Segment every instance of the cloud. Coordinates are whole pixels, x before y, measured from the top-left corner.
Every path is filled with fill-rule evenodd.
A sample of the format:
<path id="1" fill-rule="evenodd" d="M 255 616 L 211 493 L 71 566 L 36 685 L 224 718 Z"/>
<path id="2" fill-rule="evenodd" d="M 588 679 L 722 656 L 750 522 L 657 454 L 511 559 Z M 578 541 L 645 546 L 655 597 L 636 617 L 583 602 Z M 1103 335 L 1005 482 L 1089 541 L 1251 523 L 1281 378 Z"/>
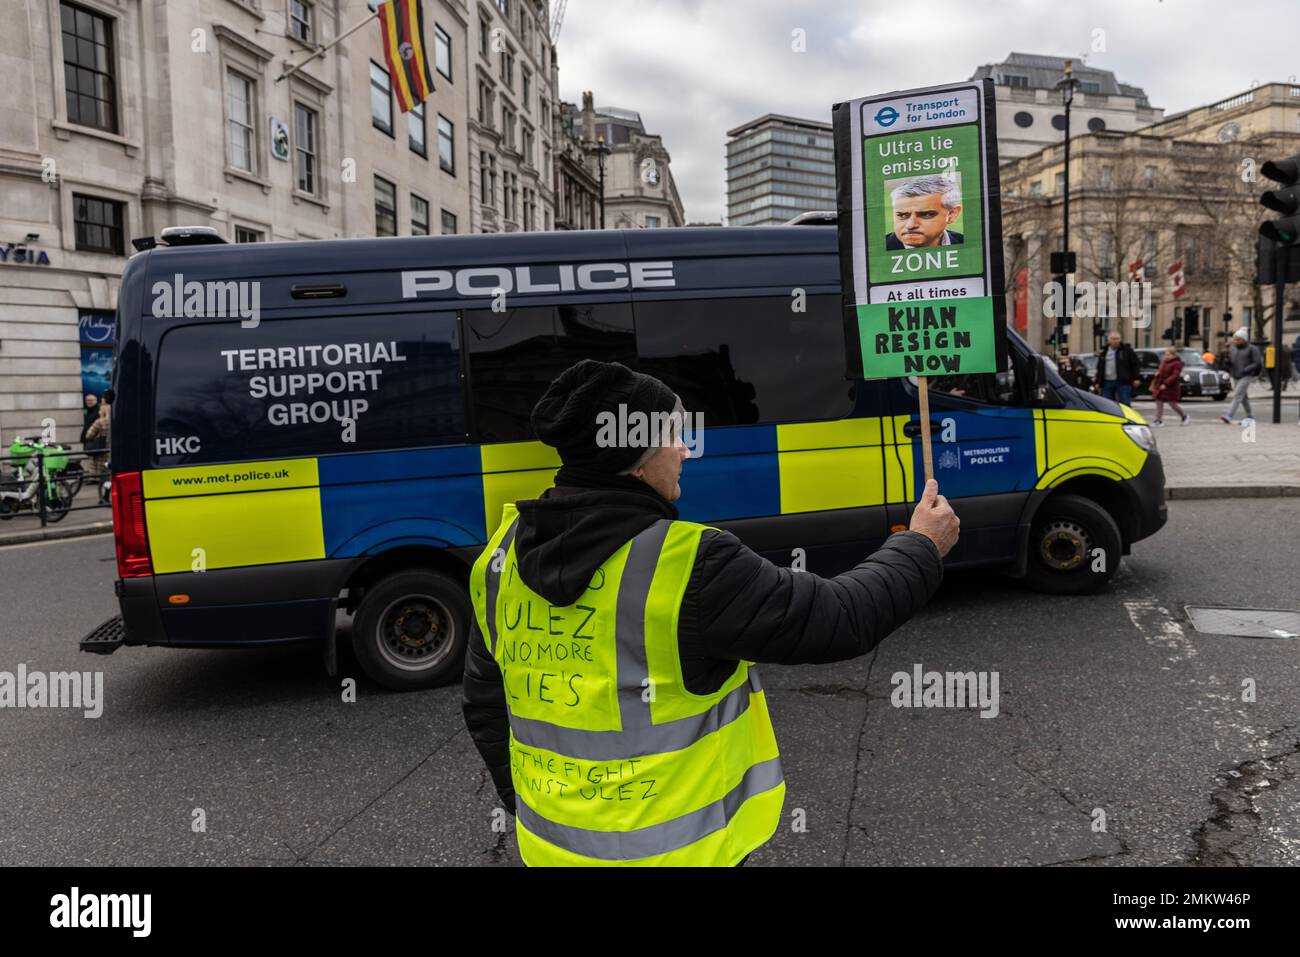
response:
<path id="1" fill-rule="evenodd" d="M 983 1 L 931 0 L 924 5 L 834 0 L 569 0 L 557 53 L 561 98 L 578 103 L 583 90 L 594 90 L 597 105 L 638 110 L 649 132 L 662 135 L 689 220 L 718 220 L 725 210 L 725 131 L 769 112 L 828 121 L 834 101 L 893 90 L 964 80 L 980 65 L 1000 61 L 1011 51 L 1086 57 L 1088 64 L 1115 71 L 1120 81 L 1144 87 L 1152 104 L 1173 113 L 1247 90 L 1251 83 L 1285 80 L 1300 68 L 1291 52 L 1295 0 L 1237 0 L 1230 9 L 1213 1 L 1097 0 L 1068 6 L 1056 0 Z M 792 51 L 792 34 L 804 30 L 806 52 Z"/>

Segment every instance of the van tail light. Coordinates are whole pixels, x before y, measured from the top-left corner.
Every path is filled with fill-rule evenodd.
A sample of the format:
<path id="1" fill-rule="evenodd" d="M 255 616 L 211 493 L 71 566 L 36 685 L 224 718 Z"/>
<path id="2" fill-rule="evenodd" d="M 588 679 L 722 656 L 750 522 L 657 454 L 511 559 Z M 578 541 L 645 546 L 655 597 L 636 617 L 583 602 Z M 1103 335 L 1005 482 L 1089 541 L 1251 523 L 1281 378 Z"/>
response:
<path id="1" fill-rule="evenodd" d="M 153 574 L 145 518 L 141 472 L 127 472 L 114 475 L 112 479 L 112 510 L 118 572 L 121 578 L 148 576 Z"/>

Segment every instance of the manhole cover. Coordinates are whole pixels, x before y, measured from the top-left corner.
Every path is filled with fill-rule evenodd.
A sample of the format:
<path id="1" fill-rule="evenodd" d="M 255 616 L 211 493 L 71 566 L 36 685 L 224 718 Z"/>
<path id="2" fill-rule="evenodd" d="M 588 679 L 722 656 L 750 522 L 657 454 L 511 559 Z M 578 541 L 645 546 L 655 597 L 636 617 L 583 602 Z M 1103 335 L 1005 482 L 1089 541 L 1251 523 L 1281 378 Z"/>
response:
<path id="1" fill-rule="evenodd" d="M 1194 628 L 1201 633 L 1220 635 L 1265 638 L 1300 638 L 1300 611 L 1262 609 L 1185 606 L 1185 611 Z"/>

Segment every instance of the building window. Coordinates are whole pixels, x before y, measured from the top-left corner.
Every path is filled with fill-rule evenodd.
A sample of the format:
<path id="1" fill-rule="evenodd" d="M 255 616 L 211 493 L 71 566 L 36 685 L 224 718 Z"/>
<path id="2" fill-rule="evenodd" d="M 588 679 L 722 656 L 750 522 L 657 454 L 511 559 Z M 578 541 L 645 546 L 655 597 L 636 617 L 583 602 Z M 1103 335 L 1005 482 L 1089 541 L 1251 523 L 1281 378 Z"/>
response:
<path id="1" fill-rule="evenodd" d="M 491 29 L 490 22 L 486 19 L 480 18 L 479 23 L 479 53 L 485 58 L 489 57 L 490 51 L 490 41 Z"/>
<path id="2" fill-rule="evenodd" d="M 501 51 L 500 68 L 500 78 L 508 89 L 513 90 L 514 58 L 514 53 L 509 47 L 503 47 Z"/>
<path id="3" fill-rule="evenodd" d="M 1003 74 L 1003 83 L 1009 87 L 1024 88 L 1029 88 L 1029 77 L 1025 75 Z"/>
<path id="4" fill-rule="evenodd" d="M 453 235 L 457 233 L 457 216 L 445 209 L 441 211 L 441 233 L 444 235 Z"/>
<path id="5" fill-rule="evenodd" d="M 438 144 L 440 168 L 453 175 L 455 174 L 455 151 L 454 126 L 450 120 L 440 114 L 437 119 L 438 129 Z"/>
<path id="6" fill-rule="evenodd" d="M 237 225 L 234 232 L 236 243 L 254 243 L 264 241 L 264 234 L 260 231 Z"/>
<path id="7" fill-rule="evenodd" d="M 1101 167 L 1101 187 L 1108 189 L 1113 186 L 1113 167 Z"/>
<path id="8" fill-rule="evenodd" d="M 521 70 L 522 90 L 522 101 L 524 110 L 528 110 L 531 97 L 532 74 L 528 69 Z"/>
<path id="9" fill-rule="evenodd" d="M 645 228 L 660 228 L 661 224 L 661 220 L 659 216 L 655 216 L 647 215 L 645 218 Z"/>
<path id="10" fill-rule="evenodd" d="M 114 133 L 118 132 L 112 27 L 112 20 L 68 3 L 61 3 L 60 11 L 68 122 Z"/>
<path id="11" fill-rule="evenodd" d="M 503 16 L 508 20 L 510 15 L 509 0 L 496 0 L 497 6 Z"/>
<path id="12" fill-rule="evenodd" d="M 396 236 L 396 185 L 376 175 L 374 179 L 375 207 L 375 236 Z"/>
<path id="13" fill-rule="evenodd" d="M 518 194 L 518 175 L 512 172 L 503 172 L 503 218 L 513 222 L 517 218 Z"/>
<path id="14" fill-rule="evenodd" d="M 427 156 L 426 143 L 426 128 L 424 104 L 420 102 L 408 114 L 408 142 L 412 151 L 423 157 Z"/>
<path id="15" fill-rule="evenodd" d="M 1041 181 L 1035 180 L 1030 185 L 1029 191 L 1031 195 L 1036 196 L 1041 195 L 1042 189 Z"/>
<path id="16" fill-rule="evenodd" d="M 370 68 L 370 80 L 372 115 L 372 125 L 389 135 L 393 135 L 391 85 L 391 79 L 387 70 L 383 67 L 371 61 Z"/>
<path id="17" fill-rule="evenodd" d="M 440 26 L 435 25 L 435 67 L 437 71 L 450 81 L 452 77 L 452 61 L 451 38 Z"/>
<path id="18" fill-rule="evenodd" d="M 316 112 L 298 103 L 294 103 L 294 123 L 296 187 L 301 192 L 316 196 L 318 187 L 317 168 L 318 164 L 316 135 L 317 119 Z"/>
<path id="19" fill-rule="evenodd" d="M 1058 194 L 1064 192 L 1065 188 L 1065 175 L 1064 171 L 1059 171 L 1055 173 L 1055 190 Z"/>
<path id="20" fill-rule="evenodd" d="M 531 128 L 526 125 L 522 125 L 521 129 L 522 139 L 522 150 L 524 163 L 531 166 L 534 165 L 534 134 Z"/>
<path id="21" fill-rule="evenodd" d="M 314 16 L 314 4 L 305 0 L 289 0 L 289 31 L 291 35 L 304 43 L 309 44 L 313 42 L 314 30 L 313 22 Z"/>
<path id="22" fill-rule="evenodd" d="M 227 72 L 227 103 L 230 144 L 230 166 L 251 173 L 256 173 L 254 156 L 255 142 L 253 96 L 254 86 L 251 80 L 232 70 Z"/>
<path id="23" fill-rule="evenodd" d="M 522 210 L 523 214 L 523 230 L 528 231 L 534 227 L 531 220 L 531 200 L 532 190 L 525 186 L 522 191 L 523 206 Z"/>
<path id="24" fill-rule="evenodd" d="M 410 198 L 411 208 L 411 235 L 429 235 L 429 202 L 415 194 L 411 194 Z"/>
<path id="25" fill-rule="evenodd" d="M 1034 118 L 1032 114 L 1026 111 L 1018 111 L 1013 118 L 1016 125 L 1022 128 L 1028 128 L 1033 124 Z"/>
<path id="26" fill-rule="evenodd" d="M 484 150 L 480 155 L 480 201 L 484 206 L 495 206 L 496 180 L 496 157 Z"/>
<path id="27" fill-rule="evenodd" d="M 80 251 L 106 253 L 116 255 L 124 255 L 123 233 L 124 203 L 73 193 L 74 210 L 75 248 Z"/>
<path id="28" fill-rule="evenodd" d="M 493 103 L 494 95 L 492 89 L 485 83 L 481 82 L 479 86 L 478 111 L 477 116 L 479 123 L 489 128 L 493 126 Z"/>
<path id="29" fill-rule="evenodd" d="M 1147 188 L 1153 188 L 1155 184 L 1156 170 L 1155 166 L 1145 166 L 1143 172 L 1143 185 Z"/>
<path id="30" fill-rule="evenodd" d="M 503 104 L 502 113 L 502 139 L 504 148 L 515 149 L 515 114 L 511 109 Z"/>

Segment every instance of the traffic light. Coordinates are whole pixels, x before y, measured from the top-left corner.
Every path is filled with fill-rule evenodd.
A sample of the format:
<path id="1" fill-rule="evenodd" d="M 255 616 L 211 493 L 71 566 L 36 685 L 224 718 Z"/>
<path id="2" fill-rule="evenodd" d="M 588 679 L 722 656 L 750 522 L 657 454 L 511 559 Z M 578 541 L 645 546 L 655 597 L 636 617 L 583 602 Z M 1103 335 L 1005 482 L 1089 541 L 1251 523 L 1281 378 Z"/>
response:
<path id="1" fill-rule="evenodd" d="M 1300 153 L 1287 159 L 1264 162 L 1259 171 L 1269 179 L 1281 184 L 1280 188 L 1263 192 L 1259 201 L 1266 208 L 1282 214 L 1278 219 L 1266 221 L 1259 226 L 1260 234 L 1270 240 L 1284 246 L 1296 245 L 1300 241 Z"/>

